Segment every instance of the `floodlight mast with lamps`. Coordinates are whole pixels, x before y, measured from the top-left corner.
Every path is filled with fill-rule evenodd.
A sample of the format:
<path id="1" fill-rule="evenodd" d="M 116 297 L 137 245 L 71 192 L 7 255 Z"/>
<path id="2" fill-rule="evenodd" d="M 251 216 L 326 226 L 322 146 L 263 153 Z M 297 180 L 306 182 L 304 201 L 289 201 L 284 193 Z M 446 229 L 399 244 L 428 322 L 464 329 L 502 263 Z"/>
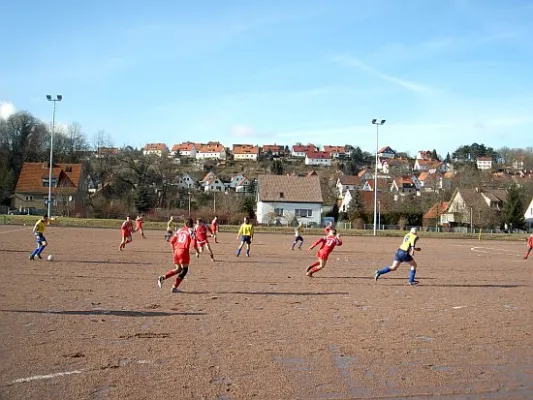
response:
<path id="1" fill-rule="evenodd" d="M 377 236 L 377 193 L 378 189 L 377 185 L 378 181 L 377 177 L 378 175 L 378 163 L 379 141 L 379 126 L 384 125 L 386 121 L 384 118 L 379 123 L 377 119 L 372 119 L 372 124 L 376 125 L 376 146 L 375 165 L 374 188 L 374 209 L 373 228 L 373 232 L 374 236 Z"/>
<path id="2" fill-rule="evenodd" d="M 47 100 L 53 102 L 53 114 L 51 135 L 50 142 L 49 170 L 48 188 L 47 211 L 47 215 L 51 218 L 52 195 L 52 183 L 53 161 L 53 142 L 55 130 L 55 121 L 56 107 L 56 103 L 62 101 L 63 96 L 59 94 L 54 98 L 50 95 L 46 95 Z M 57 188 L 57 181 L 56 186 Z"/>

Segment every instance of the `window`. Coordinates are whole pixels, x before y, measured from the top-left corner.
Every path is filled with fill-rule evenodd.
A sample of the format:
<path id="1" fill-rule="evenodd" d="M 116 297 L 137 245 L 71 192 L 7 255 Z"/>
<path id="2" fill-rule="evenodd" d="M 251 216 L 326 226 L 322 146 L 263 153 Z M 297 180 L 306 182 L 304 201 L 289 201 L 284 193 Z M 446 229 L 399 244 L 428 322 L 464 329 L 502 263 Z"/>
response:
<path id="1" fill-rule="evenodd" d="M 48 203 L 48 198 L 47 196 L 43 198 L 44 204 L 47 205 Z M 55 199 L 53 196 L 51 199 L 52 204 L 56 205 L 55 204 Z"/>
<path id="2" fill-rule="evenodd" d="M 279 196 L 280 198 L 284 198 L 284 192 L 280 192 Z"/>
<path id="3" fill-rule="evenodd" d="M 282 217 L 284 214 L 284 209 L 280 208 L 275 208 L 274 210 L 274 214 L 277 216 Z"/>
<path id="4" fill-rule="evenodd" d="M 49 179 L 47 178 L 42 178 L 43 187 L 48 187 L 49 185 Z M 57 185 L 56 178 L 52 178 L 51 185 L 53 187 L 57 187 Z"/>
<path id="5" fill-rule="evenodd" d="M 298 217 L 312 217 L 313 215 L 313 210 L 311 209 L 296 209 L 295 212 L 295 216 Z"/>
<path id="6" fill-rule="evenodd" d="M 29 195 L 25 196 L 25 201 L 33 201 L 33 196 L 30 195 L 28 196 Z"/>

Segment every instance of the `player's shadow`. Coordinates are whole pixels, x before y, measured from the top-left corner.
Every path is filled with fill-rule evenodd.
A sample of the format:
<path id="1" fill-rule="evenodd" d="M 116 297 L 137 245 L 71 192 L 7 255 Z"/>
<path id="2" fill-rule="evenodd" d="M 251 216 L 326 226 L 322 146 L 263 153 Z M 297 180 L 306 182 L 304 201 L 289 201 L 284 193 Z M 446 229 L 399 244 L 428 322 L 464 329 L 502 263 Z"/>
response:
<path id="1" fill-rule="evenodd" d="M 375 278 L 371 276 L 340 276 L 330 277 L 318 276 L 314 276 L 313 279 L 358 279 L 375 280 Z M 380 278 L 380 281 L 391 280 L 406 280 L 406 278 L 394 277 L 388 277 L 386 278 Z M 420 279 L 429 280 L 434 280 L 438 278 L 426 278 L 420 277 Z"/>
<path id="2" fill-rule="evenodd" d="M 191 294 L 226 294 L 249 295 L 261 295 L 284 296 L 327 296 L 346 295 L 350 294 L 347 292 L 283 292 L 261 291 L 218 291 L 214 292 L 202 291 L 184 291 L 184 293 Z"/>
<path id="3" fill-rule="evenodd" d="M 106 315 L 124 317 L 160 317 L 177 315 L 190 316 L 206 315 L 206 313 L 200 312 L 173 312 L 151 311 L 138 311 L 116 310 L 91 310 L 87 311 L 83 310 L 65 310 L 61 311 L 47 310 L 0 310 L 0 312 L 21 313 L 48 314 L 65 315 L 88 316 L 97 316 Z"/>
<path id="4" fill-rule="evenodd" d="M 60 260 L 63 261 L 84 264 L 106 264 L 113 265 L 111 264 L 124 265 L 153 265 L 153 263 L 144 262 L 132 261 L 131 262 L 125 261 L 116 261 L 108 260 L 104 261 L 94 260 Z"/>
<path id="5" fill-rule="evenodd" d="M 512 284 L 431 284 L 426 286 L 437 287 L 447 287 L 468 288 L 510 288 L 527 287 L 530 285 Z"/>

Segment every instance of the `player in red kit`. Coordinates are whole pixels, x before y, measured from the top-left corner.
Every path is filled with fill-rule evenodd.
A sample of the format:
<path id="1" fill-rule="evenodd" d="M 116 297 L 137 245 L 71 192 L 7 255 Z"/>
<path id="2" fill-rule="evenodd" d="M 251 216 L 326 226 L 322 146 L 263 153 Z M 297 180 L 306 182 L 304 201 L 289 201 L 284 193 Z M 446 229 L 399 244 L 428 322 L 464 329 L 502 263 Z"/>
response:
<path id="1" fill-rule="evenodd" d="M 209 252 L 209 256 L 214 263 L 214 257 L 208 241 L 208 233 L 212 233 L 211 228 L 204 224 L 201 218 L 197 218 L 196 223 L 194 230 L 195 238 L 197 246 L 197 257 L 199 257 L 201 252 L 203 252 L 204 248 Z"/>
<path id="2" fill-rule="evenodd" d="M 178 288 L 182 281 L 184 279 L 188 272 L 190 261 L 190 247 L 193 242 L 194 244 L 193 220 L 189 218 L 185 221 L 185 226 L 178 230 L 172 237 L 170 241 L 173 251 L 173 261 L 175 268 L 169 271 L 164 275 L 158 276 L 158 284 L 159 288 L 162 288 L 163 281 L 176 275 L 177 275 L 174 285 L 172 287 L 172 293 L 179 293 Z"/>
<path id="3" fill-rule="evenodd" d="M 140 232 L 143 239 L 147 238 L 146 237 L 144 234 L 143 227 L 144 221 L 142 213 L 141 215 L 137 216 L 136 221 L 136 225 L 135 232 Z"/>
<path id="4" fill-rule="evenodd" d="M 123 222 L 121 227 L 122 239 L 121 244 L 120 242 L 119 250 L 122 251 L 128 243 L 132 242 L 132 234 L 134 231 L 133 223 L 130 216 L 127 216 L 127 220 Z"/>
<path id="5" fill-rule="evenodd" d="M 527 259 L 530 253 L 533 249 L 533 234 L 532 234 L 526 239 L 527 241 L 527 245 L 528 249 L 526 255 L 525 254 L 524 259 Z"/>
<path id="6" fill-rule="evenodd" d="M 325 228 L 324 231 L 326 235 L 326 237 L 333 228 L 334 230 L 333 222 L 330 221 Z"/>
<path id="7" fill-rule="evenodd" d="M 326 237 L 323 237 L 317 240 L 308 250 L 311 250 L 318 245 L 321 244 L 321 246 L 317 254 L 318 260 L 307 268 L 306 273 L 307 277 L 313 277 L 313 274 L 324 268 L 327 262 L 329 256 L 333 250 L 337 246 L 342 246 L 342 240 L 340 239 L 340 235 L 336 235 L 336 229 L 331 227 Z"/>
<path id="8" fill-rule="evenodd" d="M 218 229 L 218 218 L 219 217 L 215 216 L 211 223 L 211 228 L 212 236 L 214 240 L 215 243 L 218 243 L 217 237 Z"/>

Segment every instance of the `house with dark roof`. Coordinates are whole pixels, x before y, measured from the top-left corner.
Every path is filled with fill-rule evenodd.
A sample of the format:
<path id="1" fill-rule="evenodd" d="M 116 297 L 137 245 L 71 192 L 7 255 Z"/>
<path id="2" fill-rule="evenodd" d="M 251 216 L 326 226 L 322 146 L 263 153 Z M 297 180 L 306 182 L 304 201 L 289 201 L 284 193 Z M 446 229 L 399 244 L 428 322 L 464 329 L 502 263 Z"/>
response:
<path id="1" fill-rule="evenodd" d="M 52 207 L 53 213 L 62 213 L 67 210 L 78 213 L 83 212 L 87 195 L 87 191 L 85 187 L 85 178 L 82 164 L 54 164 L 52 170 L 52 178 L 51 182 L 52 190 Z M 17 183 L 12 203 L 12 206 L 19 209 L 33 207 L 37 209 L 46 209 L 48 204 L 49 178 L 49 163 L 24 163 L 21 170 Z"/>
<path id="2" fill-rule="evenodd" d="M 461 189 L 455 190 L 450 199 L 446 213 L 441 216 L 442 223 L 451 226 L 468 226 L 488 228 L 496 228 L 500 226 L 501 220 L 501 212 L 506 201 L 507 194 L 507 190 L 477 188 L 473 189 Z"/>
<path id="3" fill-rule="evenodd" d="M 204 179 L 200 181 L 200 185 L 203 189 L 205 192 L 212 191 L 217 191 L 224 192 L 226 191 L 226 187 L 222 180 L 214 173 L 212 172 L 208 172 Z"/>
<path id="4" fill-rule="evenodd" d="M 319 176 L 313 176 L 306 177 L 290 176 L 265 175 L 259 175 L 257 183 L 258 190 L 257 195 L 257 223 L 268 224 L 273 223 L 287 225 L 291 223 L 295 218 L 300 222 L 307 226 L 311 224 L 321 225 L 321 217 L 323 200 Z"/>
<path id="5" fill-rule="evenodd" d="M 386 147 L 382 147 L 378 152 L 378 157 L 381 158 L 395 158 L 396 156 L 396 152 L 389 146 L 384 146 Z"/>
<path id="6" fill-rule="evenodd" d="M 357 175 L 342 175 L 337 179 L 336 186 L 339 192 L 339 197 L 343 197 L 346 192 L 350 190 L 358 190 L 362 189 L 363 184 L 360 177 Z"/>

